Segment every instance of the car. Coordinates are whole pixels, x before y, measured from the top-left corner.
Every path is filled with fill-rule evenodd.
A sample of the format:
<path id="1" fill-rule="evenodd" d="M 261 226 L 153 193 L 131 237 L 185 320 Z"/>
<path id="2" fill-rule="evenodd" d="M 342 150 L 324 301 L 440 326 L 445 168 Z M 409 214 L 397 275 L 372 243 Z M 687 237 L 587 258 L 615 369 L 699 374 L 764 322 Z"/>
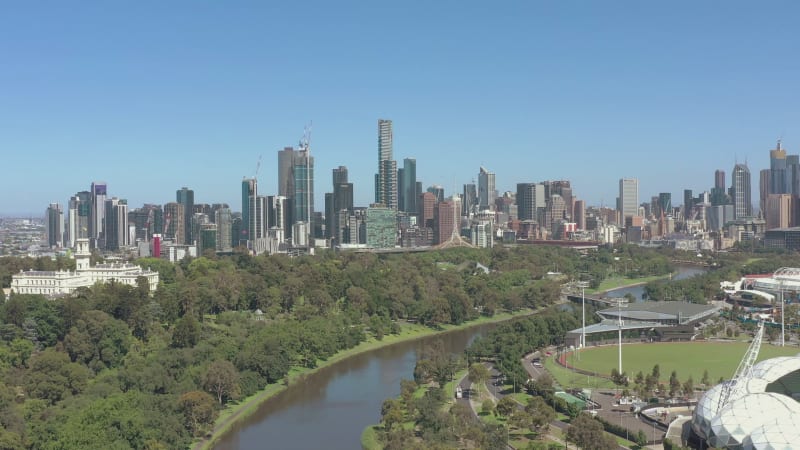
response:
<path id="1" fill-rule="evenodd" d="M 538 361 L 534 361 L 533 364 L 534 367 L 543 367 L 542 363 Z"/>

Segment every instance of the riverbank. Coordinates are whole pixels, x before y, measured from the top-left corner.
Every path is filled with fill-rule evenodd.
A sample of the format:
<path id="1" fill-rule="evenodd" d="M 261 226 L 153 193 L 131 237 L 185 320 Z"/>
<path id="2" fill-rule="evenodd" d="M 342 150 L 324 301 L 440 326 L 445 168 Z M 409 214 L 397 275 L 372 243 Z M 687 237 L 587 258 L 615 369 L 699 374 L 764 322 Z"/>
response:
<path id="1" fill-rule="evenodd" d="M 671 274 L 663 275 L 635 278 L 615 277 L 604 280 L 597 289 L 587 289 L 586 294 L 606 294 L 610 291 L 623 288 L 634 287 L 647 284 L 648 282 L 671 278 L 672 273 Z"/>
<path id="2" fill-rule="evenodd" d="M 513 313 L 501 313 L 491 317 L 483 317 L 458 325 L 445 325 L 435 329 L 417 324 L 403 323 L 399 334 L 388 334 L 381 341 L 372 337 L 352 348 L 339 353 L 323 361 L 318 361 L 318 365 L 315 369 L 299 368 L 293 368 L 288 375 L 288 386 L 300 382 L 304 377 L 318 371 L 323 368 L 331 366 L 345 359 L 381 348 L 434 335 L 465 329 L 481 325 L 506 321 L 515 318 L 533 314 L 536 310 L 524 309 Z M 234 404 L 227 407 L 221 412 L 212 432 L 201 440 L 194 443 L 191 448 L 195 450 L 207 450 L 212 448 L 215 443 L 232 429 L 235 424 L 257 411 L 259 406 L 288 387 L 282 383 L 269 385 L 263 390 Z"/>

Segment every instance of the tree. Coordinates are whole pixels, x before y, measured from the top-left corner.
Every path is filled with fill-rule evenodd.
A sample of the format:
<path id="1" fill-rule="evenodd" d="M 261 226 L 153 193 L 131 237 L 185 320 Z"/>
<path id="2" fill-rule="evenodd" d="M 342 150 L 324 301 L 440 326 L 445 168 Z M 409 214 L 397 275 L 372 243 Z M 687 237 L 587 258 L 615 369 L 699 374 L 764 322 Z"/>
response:
<path id="1" fill-rule="evenodd" d="M 224 360 L 216 360 L 208 368 L 203 378 L 203 385 L 204 389 L 213 394 L 215 394 L 220 405 L 229 400 L 238 398 L 240 392 L 238 371 L 230 361 Z"/>
<path id="2" fill-rule="evenodd" d="M 392 427 L 396 424 L 402 423 L 404 417 L 402 408 L 399 402 L 394 399 L 387 399 L 382 403 L 381 414 L 382 419 L 386 431 L 391 431 Z"/>
<path id="3" fill-rule="evenodd" d="M 485 415 L 489 415 L 494 414 L 495 410 L 495 406 L 494 402 L 490 399 L 486 399 L 482 402 L 481 407 L 481 413 Z"/>
<path id="4" fill-rule="evenodd" d="M 681 384 L 678 378 L 677 373 L 674 369 L 670 375 L 669 384 L 669 396 L 674 397 L 680 392 L 681 388 Z"/>
<path id="5" fill-rule="evenodd" d="M 172 341 L 172 347 L 187 348 L 195 346 L 200 341 L 201 328 L 199 322 L 190 314 L 186 314 L 176 322 L 173 332 Z"/>
<path id="6" fill-rule="evenodd" d="M 693 380 L 690 374 L 688 381 L 687 379 L 685 383 L 683 383 L 683 395 L 690 397 L 695 394 L 694 393 L 694 378 Z"/>
<path id="7" fill-rule="evenodd" d="M 613 450 L 617 448 L 617 444 L 615 439 L 604 432 L 602 424 L 598 421 L 592 418 L 587 414 L 579 414 L 571 423 L 567 429 L 566 438 L 568 442 L 573 442 L 583 449 L 602 450 Z"/>
<path id="8" fill-rule="evenodd" d="M 707 387 L 710 383 L 710 379 L 707 368 L 705 369 L 702 376 L 701 383 L 704 386 L 702 387 Z"/>
<path id="9" fill-rule="evenodd" d="M 644 448 L 647 444 L 648 440 L 646 435 L 643 430 L 639 430 L 636 435 L 635 437 L 635 441 L 638 446 Z"/>
<path id="10" fill-rule="evenodd" d="M 400 395 L 403 402 L 407 411 L 411 412 L 413 405 L 413 396 L 418 386 L 413 380 L 401 379 L 400 383 L 401 391 Z"/>
<path id="11" fill-rule="evenodd" d="M 531 427 L 541 432 L 548 430 L 549 425 L 556 417 L 556 412 L 552 407 L 546 404 L 545 400 L 541 397 L 530 397 L 526 406 L 525 409 L 531 416 Z"/>
<path id="12" fill-rule="evenodd" d="M 214 398 L 206 392 L 200 391 L 190 391 L 181 395 L 178 401 L 178 406 L 184 415 L 186 427 L 195 435 L 200 435 L 208 426 L 212 425 L 218 416 L 218 412 Z"/>
<path id="13" fill-rule="evenodd" d="M 508 424 L 518 429 L 526 429 L 532 426 L 533 421 L 531 415 L 524 410 L 516 410 L 511 415 L 508 420 Z"/>
<path id="14" fill-rule="evenodd" d="M 30 363 L 30 368 L 25 379 L 25 387 L 30 397 L 46 400 L 53 404 L 70 395 L 75 395 L 86 389 L 89 372 L 83 365 L 72 363 L 67 355 L 50 348 L 31 358 Z"/>
<path id="15" fill-rule="evenodd" d="M 516 409 L 517 403 L 512 397 L 508 396 L 504 396 L 496 405 L 496 410 L 499 415 L 503 417 L 507 417 Z"/>
<path id="16" fill-rule="evenodd" d="M 477 384 L 482 384 L 489 378 L 490 374 L 488 368 L 482 363 L 473 363 L 469 368 L 468 372 L 468 376 L 471 382 Z"/>

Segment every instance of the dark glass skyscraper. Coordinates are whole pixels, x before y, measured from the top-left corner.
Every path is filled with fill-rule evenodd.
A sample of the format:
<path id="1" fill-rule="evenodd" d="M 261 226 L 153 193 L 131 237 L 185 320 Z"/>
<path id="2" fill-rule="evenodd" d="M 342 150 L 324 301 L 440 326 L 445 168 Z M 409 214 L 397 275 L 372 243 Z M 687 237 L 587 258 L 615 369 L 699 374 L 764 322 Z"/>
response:
<path id="1" fill-rule="evenodd" d="M 734 218 L 739 219 L 748 217 L 752 217 L 751 186 L 751 182 L 750 171 L 746 164 L 736 164 L 733 170 L 731 191 L 734 205 Z"/>
<path id="2" fill-rule="evenodd" d="M 176 202 L 183 205 L 184 217 L 184 228 L 185 232 L 184 241 L 182 243 L 190 245 L 193 243 L 195 236 L 193 236 L 192 223 L 192 219 L 194 207 L 194 191 L 183 186 L 180 190 L 176 191 Z"/>

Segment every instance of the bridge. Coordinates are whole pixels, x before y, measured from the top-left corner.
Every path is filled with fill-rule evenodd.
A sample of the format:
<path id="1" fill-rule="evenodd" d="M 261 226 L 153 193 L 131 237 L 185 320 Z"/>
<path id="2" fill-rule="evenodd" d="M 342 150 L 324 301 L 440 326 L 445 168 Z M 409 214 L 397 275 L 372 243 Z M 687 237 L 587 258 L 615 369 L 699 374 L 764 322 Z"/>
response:
<path id="1" fill-rule="evenodd" d="M 613 306 L 617 306 L 617 302 L 615 298 L 611 297 L 604 297 L 598 294 L 592 295 L 587 293 L 583 298 L 580 294 L 576 294 L 568 291 L 564 293 L 562 290 L 562 295 L 566 297 L 567 300 L 574 303 L 581 304 L 584 298 L 586 303 L 596 306 L 604 307 Z"/>

